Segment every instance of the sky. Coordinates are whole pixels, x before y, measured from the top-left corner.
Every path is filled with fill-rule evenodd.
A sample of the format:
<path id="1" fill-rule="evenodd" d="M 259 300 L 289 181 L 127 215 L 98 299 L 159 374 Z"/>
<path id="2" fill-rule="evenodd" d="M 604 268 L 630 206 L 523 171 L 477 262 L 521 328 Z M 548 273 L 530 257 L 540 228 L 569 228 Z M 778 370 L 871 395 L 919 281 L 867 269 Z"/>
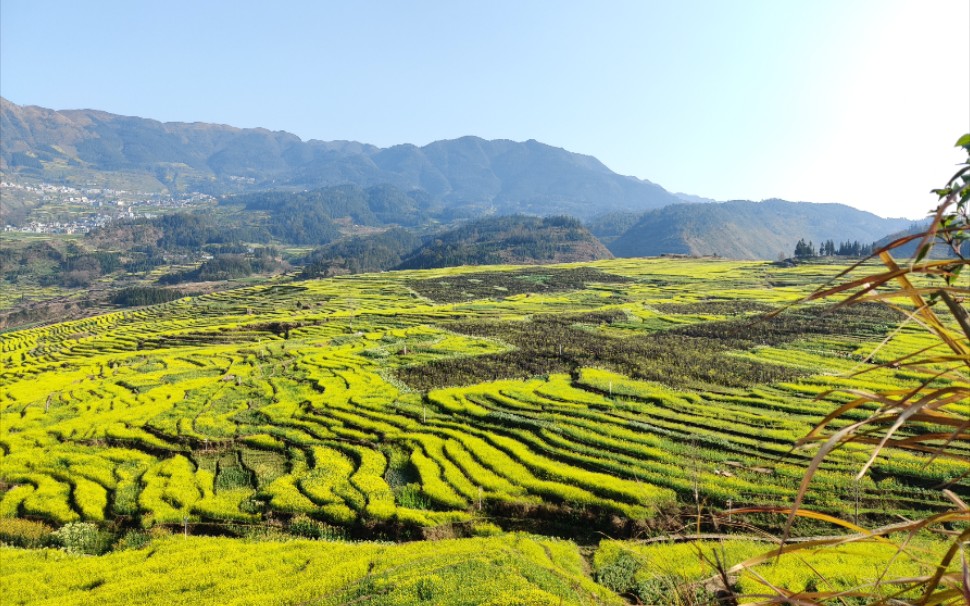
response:
<path id="1" fill-rule="evenodd" d="M 350 1 L 152 0 L 2 0 L 0 7 L 0 95 L 17 104 L 62 109 L 93 109 L 166 121 L 207 122 L 290 131 L 304 139 L 355 140 L 385 147 L 401 143 L 422 144 L 471 134 L 488 139 L 535 140 L 596 157 L 614 171 L 652 181 L 668 189 L 720 200 L 781 198 L 802 201 L 845 203 L 884 216 L 923 217 L 935 204 L 929 189 L 942 186 L 963 158 L 952 146 L 970 127 L 970 3 L 966 0 L 490 0 L 486 2 L 371 0 Z"/>

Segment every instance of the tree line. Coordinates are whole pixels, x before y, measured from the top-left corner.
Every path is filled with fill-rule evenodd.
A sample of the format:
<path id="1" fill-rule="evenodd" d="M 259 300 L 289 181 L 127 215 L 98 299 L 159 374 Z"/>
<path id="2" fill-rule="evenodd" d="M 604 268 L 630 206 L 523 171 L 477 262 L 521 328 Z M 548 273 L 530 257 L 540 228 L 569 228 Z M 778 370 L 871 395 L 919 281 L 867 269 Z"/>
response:
<path id="1" fill-rule="evenodd" d="M 804 239 L 800 239 L 796 245 L 794 251 L 795 258 L 808 258 L 821 256 L 826 257 L 832 256 L 853 257 L 862 257 L 870 255 L 873 249 L 872 244 L 863 244 L 858 241 L 847 241 L 837 244 L 831 239 L 825 241 L 821 243 L 817 250 L 810 239 L 807 243 Z"/>

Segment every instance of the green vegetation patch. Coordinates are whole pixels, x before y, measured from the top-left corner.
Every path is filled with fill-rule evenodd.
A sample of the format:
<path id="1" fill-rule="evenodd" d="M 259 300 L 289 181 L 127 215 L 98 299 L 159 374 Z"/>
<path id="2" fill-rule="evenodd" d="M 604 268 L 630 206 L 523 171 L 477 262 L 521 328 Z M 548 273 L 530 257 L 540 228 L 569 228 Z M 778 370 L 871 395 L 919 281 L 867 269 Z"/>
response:
<path id="1" fill-rule="evenodd" d="M 654 309 L 663 314 L 686 315 L 735 315 L 753 313 L 763 313 L 774 311 L 774 306 L 755 301 L 714 299 L 685 303 L 662 303 L 653 305 Z"/>
<path id="2" fill-rule="evenodd" d="M 591 366 L 608 368 L 637 378 L 651 380 L 678 387 L 690 387 L 718 385 L 736 387 L 794 379 L 802 373 L 792 368 L 724 355 L 730 347 L 716 338 L 686 336 L 672 331 L 625 337 L 612 336 L 595 330 L 598 325 L 627 319 L 621 311 L 584 314 L 542 314 L 525 321 L 457 321 L 447 325 L 451 330 L 468 335 L 498 339 L 513 346 L 513 351 L 474 357 L 462 357 L 431 361 L 423 365 L 398 369 L 398 377 L 413 388 L 424 390 L 453 385 L 465 385 L 502 379 L 575 372 L 578 368 Z"/>
<path id="3" fill-rule="evenodd" d="M 407 284 L 421 295 L 438 302 L 453 303 L 485 298 L 501 298 L 517 295 L 533 293 L 545 294 L 584 289 L 588 283 L 623 284 L 633 281 L 629 278 L 609 273 L 593 267 L 565 268 L 544 267 L 540 268 L 508 271 L 493 271 L 455 274 L 437 278 L 408 280 Z"/>
<path id="4" fill-rule="evenodd" d="M 760 316 L 755 318 L 699 323 L 673 329 L 671 333 L 690 337 L 712 339 L 732 348 L 744 349 L 759 345 L 777 345 L 808 337 L 835 335 L 863 340 L 881 338 L 901 322 L 905 315 L 887 306 L 872 303 L 845 307 L 830 305 L 788 309 L 774 316 Z"/>
<path id="5" fill-rule="evenodd" d="M 743 318 L 723 321 L 704 322 L 641 334 L 620 336 L 595 329 L 616 323 L 628 328 L 626 314 L 620 309 L 582 314 L 540 314 L 525 320 L 457 320 L 443 325 L 461 334 L 496 339 L 513 346 L 513 351 L 481 356 L 444 359 L 398 369 L 398 377 L 412 387 L 423 390 L 503 379 L 574 372 L 581 367 L 602 367 L 640 379 L 656 381 L 677 388 L 741 387 L 792 380 L 806 373 L 792 365 L 782 365 L 729 355 L 731 350 L 744 350 L 763 345 L 776 345 L 816 335 L 848 334 L 860 339 L 882 337 L 900 317 L 897 312 L 873 305 L 840 309 L 818 308 L 787 312 L 774 317 Z M 755 309 L 762 306 L 742 301 L 733 309 Z M 684 305 L 693 309 L 702 303 Z M 720 309 L 729 309 L 727 302 Z"/>

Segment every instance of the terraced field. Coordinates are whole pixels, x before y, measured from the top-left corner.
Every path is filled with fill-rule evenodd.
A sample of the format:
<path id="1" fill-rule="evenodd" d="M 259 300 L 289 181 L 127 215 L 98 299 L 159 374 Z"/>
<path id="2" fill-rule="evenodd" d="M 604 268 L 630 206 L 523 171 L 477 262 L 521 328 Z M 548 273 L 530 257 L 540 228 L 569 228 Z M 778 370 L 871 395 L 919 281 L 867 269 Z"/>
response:
<path id="1" fill-rule="evenodd" d="M 761 313 L 797 300 L 839 269 L 818 265 L 784 268 L 768 264 L 706 260 L 616 260 L 583 265 L 531 268 L 469 268 L 367 275 L 258 286 L 0 335 L 0 519 L 21 518 L 53 526 L 90 521 L 116 536 L 165 528 L 182 533 L 254 536 L 264 533 L 370 539 L 450 538 L 518 530 L 591 542 L 601 536 L 639 537 L 679 530 L 701 511 L 791 502 L 811 453 L 791 452 L 791 444 L 834 406 L 813 397 L 835 387 L 890 388 L 916 385 L 921 377 L 889 368 L 846 380 L 900 319 L 881 308 L 797 307 L 768 322 Z M 932 487 L 963 476 L 965 468 L 900 452 L 879 459 L 863 481 L 851 479 L 868 453 L 844 449 L 827 458 L 806 499 L 810 508 L 868 521 L 939 508 L 942 496 Z M 876 357 L 921 345 L 921 333 L 902 330 Z M 965 478 L 951 488 L 965 499 L 970 495 Z M 802 524 L 795 532 L 812 533 L 819 528 Z"/>
<path id="2" fill-rule="evenodd" d="M 454 540 L 399 545 L 308 541 L 246 543 L 226 538 L 199 537 L 158 539 L 149 549 L 116 552 L 97 558 L 82 559 L 63 553 L 0 548 L 7 583 L 25 588 L 21 594 L 6 604 L 84 605 L 181 604 L 317 604 L 322 606 L 361 603 L 391 606 L 421 603 L 503 606 L 526 604 L 541 606 L 617 605 L 624 603 L 614 593 L 594 583 L 584 571 L 584 561 L 575 545 L 566 541 L 509 535 L 501 537 Z M 40 574 L 49 580 L 43 584 L 33 582 Z"/>
<path id="3" fill-rule="evenodd" d="M 512 533 L 494 537 L 455 539 L 398 544 L 303 540 L 250 542 L 218 537 L 162 537 L 146 548 L 115 551 L 104 556 L 84 558 L 52 550 L 25 550 L 0 546 L 4 585 L 21 588 L 7 604 L 110 606 L 140 604 L 311 604 L 330 605 L 364 603 L 381 605 L 446 604 L 474 606 L 527 606 L 620 605 L 629 597 L 648 604 L 716 604 L 715 593 L 709 588 L 717 557 L 729 567 L 766 551 L 766 544 L 742 540 L 644 544 L 603 540 L 589 565 L 573 542 Z M 921 544 L 918 551 L 928 557 L 906 555 L 893 559 L 894 548 L 877 545 L 853 545 L 841 549 L 786 556 L 739 575 L 737 591 L 752 598 L 767 593 L 763 581 L 795 591 L 812 591 L 819 586 L 849 591 L 880 573 L 885 562 L 892 559 L 891 572 L 905 576 L 932 572 L 933 544 Z"/>
<path id="4" fill-rule="evenodd" d="M 616 261 L 585 268 L 532 269 L 504 275 L 500 269 L 374 275 L 246 289 L 2 335 L 3 513 L 55 522 L 123 520 L 130 525 L 232 523 L 259 524 L 301 513 L 354 532 L 384 527 L 398 536 L 449 523 L 521 525 L 521 519 L 569 524 L 582 520 L 619 534 L 635 534 L 697 497 L 709 506 L 771 504 L 790 499 L 808 456 L 788 450 L 831 405 L 811 396 L 847 381 L 838 375 L 857 367 L 869 344 L 886 334 L 893 319 L 875 310 L 836 314 L 799 309 L 771 323 L 757 320 L 758 312 L 794 300 L 831 269 L 817 266 L 795 269 L 726 262 Z M 836 513 L 859 493 L 860 512 L 891 509 L 900 513 L 933 506 L 936 497 L 923 489 L 963 473 L 939 461 L 922 470 L 923 461 L 898 457 L 876 465 L 873 476 L 856 488 L 846 473 L 861 460 L 851 452 L 834 457 L 817 480 L 810 504 Z M 867 386 L 906 385 L 911 376 L 881 371 L 865 377 Z M 519 292 L 505 297 L 504 280 Z"/>

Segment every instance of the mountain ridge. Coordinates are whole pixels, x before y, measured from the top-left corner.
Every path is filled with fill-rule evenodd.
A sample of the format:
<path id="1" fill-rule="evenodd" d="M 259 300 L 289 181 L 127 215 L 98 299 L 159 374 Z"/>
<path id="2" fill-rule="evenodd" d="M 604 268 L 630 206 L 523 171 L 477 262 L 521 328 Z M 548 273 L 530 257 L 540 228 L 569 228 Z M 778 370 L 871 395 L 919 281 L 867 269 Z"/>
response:
<path id="1" fill-rule="evenodd" d="M 798 240 L 803 239 L 819 244 L 828 239 L 838 242 L 849 240 L 868 244 L 885 235 L 905 228 L 912 222 L 908 219 L 886 218 L 842 204 L 830 203 L 793 202 L 777 199 L 770 199 L 759 202 L 741 200 L 711 203 L 680 203 L 644 213 L 636 223 L 607 245 L 610 250 L 617 257 L 654 256 L 665 254 L 681 254 L 695 256 L 713 255 L 742 259 L 772 259 L 791 256 Z"/>
<path id="2" fill-rule="evenodd" d="M 650 256 L 664 254 L 772 259 L 791 254 L 797 241 L 854 240 L 867 244 L 911 225 L 908 219 L 886 219 L 839 204 L 794 203 L 778 200 L 717 202 L 690 194 L 669 192 L 653 182 L 616 174 L 594 156 L 576 153 L 536 141 L 488 140 L 473 135 L 435 141 L 422 146 L 406 143 L 383 148 L 355 141 L 304 140 L 290 132 L 199 122 L 166 122 L 93 110 L 53 110 L 37 106 L 20 106 L 0 97 L 0 167 L 4 174 L 85 182 L 93 176 L 138 177 L 138 183 L 152 182 L 171 191 L 192 190 L 221 196 L 222 201 L 240 201 L 288 219 L 289 224 L 269 232 L 306 232 L 294 241 L 304 244 L 326 244 L 339 236 L 332 221 L 343 220 L 374 227 L 399 226 L 432 229 L 483 217 L 517 215 L 578 217 L 618 256 Z M 307 219 L 297 226 L 292 217 Z M 343 193 L 333 188 L 357 188 Z M 377 198 L 367 200 L 378 187 Z"/>
<path id="3" fill-rule="evenodd" d="M 387 183 L 404 190 L 424 189 L 437 201 L 454 208 L 454 215 L 472 217 L 495 213 L 568 214 L 584 218 L 603 211 L 646 211 L 680 200 L 653 182 L 615 173 L 596 158 L 535 141 L 488 140 L 470 135 L 456 139 L 436 141 L 423 146 L 400 144 L 384 148 L 354 141 L 304 140 L 289 132 L 197 122 L 166 122 L 93 110 L 53 110 L 37 106 L 20 106 L 0 97 L 0 126 L 5 134 L 0 143 L 0 170 L 36 176 L 82 174 L 85 170 L 148 175 L 169 191 L 196 190 L 216 195 L 282 188 L 298 190 L 351 183 L 365 187 Z"/>

